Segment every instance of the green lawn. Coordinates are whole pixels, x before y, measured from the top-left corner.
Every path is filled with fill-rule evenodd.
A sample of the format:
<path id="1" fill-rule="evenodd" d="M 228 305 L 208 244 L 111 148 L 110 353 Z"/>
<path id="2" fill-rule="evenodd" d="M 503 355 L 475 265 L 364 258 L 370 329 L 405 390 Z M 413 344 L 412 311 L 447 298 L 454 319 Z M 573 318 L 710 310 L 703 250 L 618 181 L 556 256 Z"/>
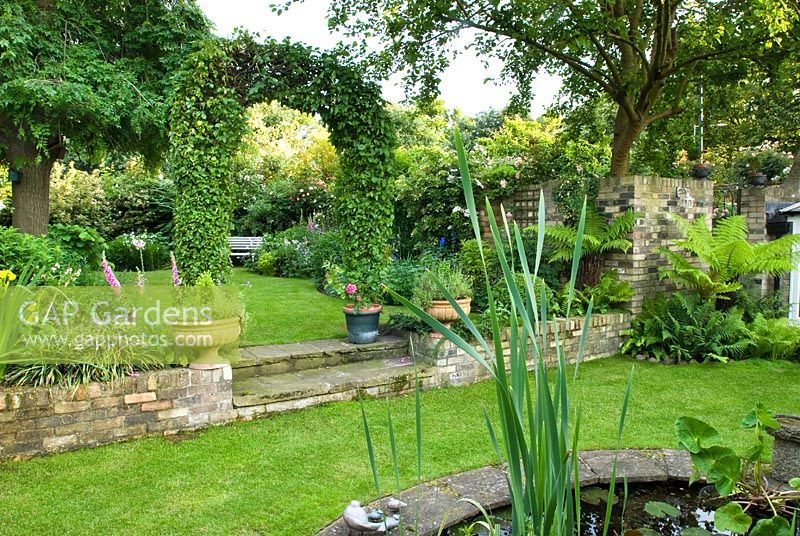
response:
<path id="1" fill-rule="evenodd" d="M 247 320 L 241 343 L 245 346 L 294 342 L 317 339 L 346 337 L 345 319 L 342 311 L 343 301 L 320 293 L 309 280 L 265 277 L 241 268 L 234 268 L 233 283 L 240 286 L 245 301 Z M 159 285 L 171 285 L 171 273 L 167 270 L 146 272 L 148 284 Z M 136 278 L 135 271 L 116 274 L 124 285 L 133 284 Z M 403 311 L 402 307 L 385 306 L 381 317 L 382 323 L 388 321 L 389 314 Z"/>
<path id="2" fill-rule="evenodd" d="M 358 405 L 349 401 L 207 430 L 183 441 L 153 438 L 16 463 L 0 463 L 0 534 L 182 534 L 309 535 L 338 515 L 350 499 L 366 500 L 374 496 Z M 762 401 L 771 409 L 784 413 L 800 413 L 800 367 L 797 363 L 750 361 L 711 365 L 665 366 L 619 358 L 584 363 L 574 396 L 582 411 L 581 448 L 614 448 L 618 413 L 630 367 L 635 366 L 634 386 L 622 444 L 628 447 L 675 447 L 671 424 L 681 415 L 700 416 L 716 427 L 736 448 L 743 449 L 751 433 L 738 429 L 738 423 L 755 401 Z M 467 387 L 436 390 L 423 394 L 423 466 L 425 480 L 496 461 L 483 422 L 484 407 L 493 415 L 494 386 L 483 383 Z M 401 455 L 403 486 L 412 485 L 415 463 L 413 396 L 390 399 Z M 388 491 L 391 466 L 385 430 L 387 401 L 379 400 L 366 402 L 384 485 Z"/>

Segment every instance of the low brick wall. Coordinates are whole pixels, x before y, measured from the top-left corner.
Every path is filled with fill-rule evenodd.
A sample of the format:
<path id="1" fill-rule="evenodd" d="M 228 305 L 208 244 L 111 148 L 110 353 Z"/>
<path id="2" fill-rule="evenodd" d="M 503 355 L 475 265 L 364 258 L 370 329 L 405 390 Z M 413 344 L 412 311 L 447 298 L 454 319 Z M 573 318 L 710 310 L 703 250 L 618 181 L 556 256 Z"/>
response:
<path id="1" fill-rule="evenodd" d="M 20 458 L 106 444 L 126 439 L 154 434 L 167 434 L 233 421 L 238 415 L 232 404 L 231 373 L 230 366 L 214 370 L 172 369 L 143 373 L 139 376 L 126 378 L 115 384 L 93 383 L 73 388 L 14 388 L 0 389 L 0 459 Z"/>
<path id="2" fill-rule="evenodd" d="M 413 341 L 416 358 L 435 366 L 432 384 L 441 386 L 446 385 L 465 385 L 489 378 L 489 373 L 472 358 L 452 343 L 444 339 L 433 338 L 428 335 L 415 335 Z M 622 332 L 630 327 L 632 315 L 625 313 L 613 313 L 592 316 L 585 343 L 582 361 L 586 361 L 611 356 L 617 353 L 625 338 Z M 573 363 L 576 359 L 584 322 L 583 318 L 557 319 L 559 340 L 564 350 L 564 354 L 569 363 Z M 547 330 L 547 339 L 549 348 L 544 352 L 547 365 L 555 365 L 557 359 L 555 339 L 553 335 L 553 325 L 550 321 Z M 503 341 L 504 356 L 510 356 L 508 340 Z M 533 366 L 533 355 L 528 353 L 529 368 Z"/>

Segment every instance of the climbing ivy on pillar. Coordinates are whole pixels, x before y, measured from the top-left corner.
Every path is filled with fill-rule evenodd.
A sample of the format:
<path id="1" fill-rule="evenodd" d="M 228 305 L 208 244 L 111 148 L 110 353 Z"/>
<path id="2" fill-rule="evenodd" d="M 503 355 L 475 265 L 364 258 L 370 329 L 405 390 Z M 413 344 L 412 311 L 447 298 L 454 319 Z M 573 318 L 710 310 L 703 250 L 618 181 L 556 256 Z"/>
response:
<path id="1" fill-rule="evenodd" d="M 232 79 L 231 59 L 226 53 L 223 40 L 208 40 L 199 50 L 188 58 L 179 74 L 170 114 L 170 170 L 176 185 L 177 193 L 174 208 L 174 227 L 173 236 L 175 251 L 185 282 L 192 283 L 204 272 L 210 273 L 214 279 L 227 280 L 231 266 L 228 242 L 234 205 L 233 184 L 233 159 L 245 129 L 244 108 L 239 101 Z"/>

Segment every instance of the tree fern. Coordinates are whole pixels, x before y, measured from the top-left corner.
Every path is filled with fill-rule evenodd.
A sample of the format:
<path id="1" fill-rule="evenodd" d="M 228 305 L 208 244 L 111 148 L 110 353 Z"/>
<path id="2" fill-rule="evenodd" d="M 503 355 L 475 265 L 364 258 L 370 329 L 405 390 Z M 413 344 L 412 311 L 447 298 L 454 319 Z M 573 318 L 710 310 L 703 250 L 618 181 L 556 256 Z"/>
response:
<path id="1" fill-rule="evenodd" d="M 657 250 L 668 262 L 670 266 L 660 268 L 661 278 L 670 280 L 682 287 L 695 290 L 704 298 L 722 297 L 741 288 L 738 280 L 742 275 L 764 273 L 776 275 L 792 270 L 797 257 L 795 246 L 800 245 L 800 235 L 788 235 L 772 242 L 752 244 L 748 241 L 748 231 L 745 216 L 734 216 L 718 221 L 712 231 L 702 218 L 691 222 L 675 214 L 669 214 L 684 238 L 675 241 L 675 245 L 696 257 L 706 268 L 700 268 L 689 262 L 685 256 L 663 247 Z"/>
<path id="2" fill-rule="evenodd" d="M 594 207 L 587 207 L 581 253 L 581 262 L 577 283 L 578 288 L 596 285 L 599 280 L 603 255 L 612 251 L 618 251 L 627 252 L 632 246 L 632 242 L 626 238 L 634 228 L 637 215 L 630 209 L 610 221 L 605 214 L 600 212 Z M 545 226 L 544 234 L 548 243 L 553 249 L 549 259 L 553 262 L 572 262 L 578 230 L 573 227 L 559 224 Z M 536 230 L 536 226 L 532 226 L 528 230 Z"/>
<path id="3" fill-rule="evenodd" d="M 625 237 L 633 230 L 636 220 L 636 214 L 630 209 L 611 221 L 594 207 L 587 207 L 582 249 L 582 256 L 590 256 L 613 250 L 627 252 L 633 244 Z M 545 226 L 545 238 L 555 248 L 550 260 L 571 260 L 578 231 L 573 227 L 560 224 Z M 529 230 L 536 230 L 536 226 L 531 226 Z"/>

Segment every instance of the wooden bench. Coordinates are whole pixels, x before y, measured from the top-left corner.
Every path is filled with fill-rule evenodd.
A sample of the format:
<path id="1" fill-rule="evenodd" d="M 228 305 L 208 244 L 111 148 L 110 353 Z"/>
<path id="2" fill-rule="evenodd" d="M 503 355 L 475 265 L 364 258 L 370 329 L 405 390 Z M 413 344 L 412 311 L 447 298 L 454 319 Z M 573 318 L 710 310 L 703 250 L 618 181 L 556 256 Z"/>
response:
<path id="1" fill-rule="evenodd" d="M 251 252 L 257 249 L 263 244 L 263 237 L 229 237 L 228 241 L 231 252 L 231 257 L 237 258 L 250 256 Z"/>

